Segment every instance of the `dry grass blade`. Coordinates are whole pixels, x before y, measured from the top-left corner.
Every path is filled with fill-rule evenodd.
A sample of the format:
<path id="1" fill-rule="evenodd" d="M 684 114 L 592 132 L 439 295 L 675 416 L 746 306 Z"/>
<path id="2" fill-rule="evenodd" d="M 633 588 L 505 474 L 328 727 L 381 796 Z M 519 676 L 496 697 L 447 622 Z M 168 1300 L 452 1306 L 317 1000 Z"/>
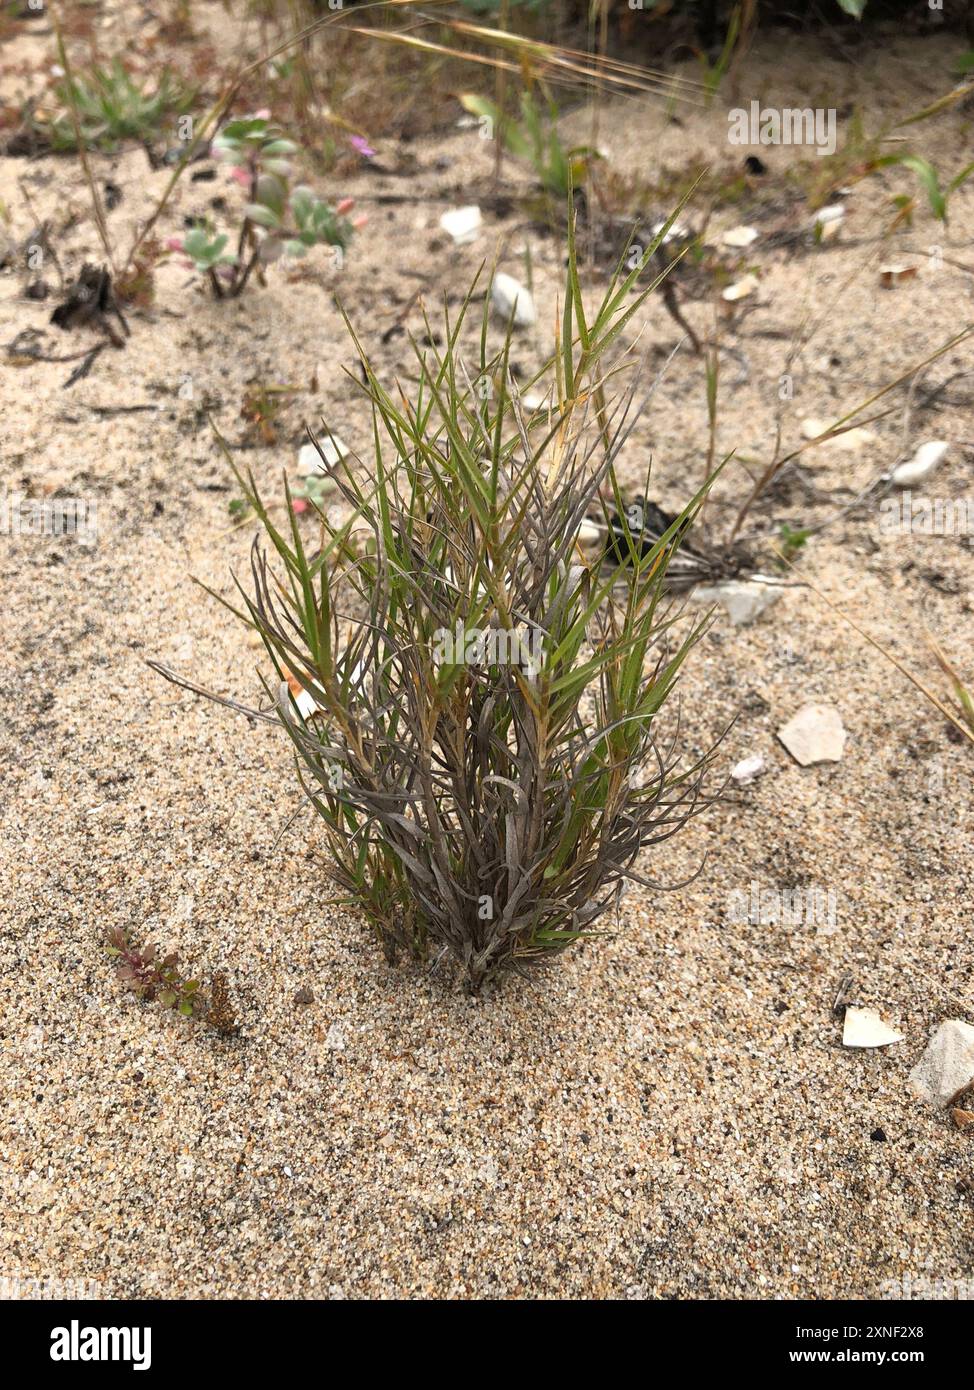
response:
<path id="1" fill-rule="evenodd" d="M 57 13 L 51 15 L 56 37 L 59 59 L 65 75 L 69 110 L 77 144 L 78 152 L 91 200 L 93 212 L 101 243 L 114 277 L 117 273 L 113 248 L 101 195 L 92 173 L 75 98 L 75 79 Z"/>
<path id="2" fill-rule="evenodd" d="M 927 643 L 938 664 L 950 682 L 969 737 L 974 743 L 974 695 L 933 635 L 928 630 L 925 634 Z"/>
<path id="3" fill-rule="evenodd" d="M 936 695 L 892 653 L 834 603 L 803 574 L 802 581 L 823 602 L 876 650 L 892 665 L 961 733 L 974 743 L 974 723 L 969 727 L 938 699 Z M 773 550 L 781 562 L 792 569 L 796 568 L 784 553 L 772 545 Z M 954 679 L 958 678 L 951 667 L 947 665 L 943 668 Z M 961 700 L 965 720 L 967 718 L 966 707 Z M 928 637 L 936 655 L 937 650 L 932 640 Z"/>

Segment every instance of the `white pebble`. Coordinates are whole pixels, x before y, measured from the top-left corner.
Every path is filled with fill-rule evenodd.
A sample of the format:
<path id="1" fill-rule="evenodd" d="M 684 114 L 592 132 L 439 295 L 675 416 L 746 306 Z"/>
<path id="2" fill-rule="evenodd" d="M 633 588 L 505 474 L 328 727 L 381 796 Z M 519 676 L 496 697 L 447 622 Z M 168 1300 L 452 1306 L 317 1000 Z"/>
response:
<path id="1" fill-rule="evenodd" d="M 949 441 L 935 440 L 920 445 L 912 459 L 901 464 L 893 470 L 892 481 L 896 486 L 907 487 L 928 477 L 937 469 L 949 450 Z"/>
<path id="2" fill-rule="evenodd" d="M 482 217 L 480 208 L 475 204 L 445 211 L 440 219 L 440 227 L 451 236 L 455 244 L 460 245 L 474 241 L 482 226 Z"/>
<path id="3" fill-rule="evenodd" d="M 491 301 L 496 312 L 505 320 L 509 320 L 513 311 L 513 321 L 516 327 L 531 327 L 538 320 L 531 292 L 512 276 L 499 271 L 494 277 L 491 289 Z"/>

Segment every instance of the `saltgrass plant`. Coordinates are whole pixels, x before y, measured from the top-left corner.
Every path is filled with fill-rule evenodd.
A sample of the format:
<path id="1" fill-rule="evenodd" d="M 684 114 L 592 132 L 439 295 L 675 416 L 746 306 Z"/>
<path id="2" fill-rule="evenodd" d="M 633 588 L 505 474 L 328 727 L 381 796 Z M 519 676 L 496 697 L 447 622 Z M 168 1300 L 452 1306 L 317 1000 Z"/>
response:
<path id="1" fill-rule="evenodd" d="M 410 396 L 384 388 L 352 331 L 362 361 L 374 423 L 368 483 L 348 461 L 329 469 L 353 515 L 339 525 L 317 507 L 318 544 L 310 547 L 287 497 L 290 526 L 278 528 L 252 477 L 233 468 L 279 563 L 273 567 L 257 536 L 252 555 L 252 581 L 233 610 L 260 634 L 277 674 L 264 686 L 293 744 L 301 783 L 325 827 L 337 882 L 369 918 L 391 959 L 402 949 L 422 959 L 453 957 L 472 992 L 501 970 L 525 971 L 588 936 L 621 892 L 641 851 L 674 836 L 705 803 L 703 780 L 714 751 L 683 767 L 676 736 L 657 739 L 657 718 L 708 618 L 690 621 L 664 597 L 666 563 L 702 501 L 703 489 L 646 553 L 626 530 L 628 562 L 618 570 L 584 558 L 577 539 L 586 512 L 622 502 L 615 467 L 637 417 L 638 369 L 617 395 L 605 389 L 628 366 L 619 335 L 649 292 L 636 283 L 657 242 L 633 271 L 615 275 L 594 318 L 585 317 L 571 230 L 567 287 L 557 349 L 548 365 L 558 406 L 528 412 L 509 373 L 512 323 L 498 352 L 488 348 L 487 301 L 474 363 L 466 363 L 461 341 L 474 290 L 453 321 L 446 310 L 442 349 L 414 344 L 419 372 Z M 437 340 L 427 319 L 427 344 Z"/>

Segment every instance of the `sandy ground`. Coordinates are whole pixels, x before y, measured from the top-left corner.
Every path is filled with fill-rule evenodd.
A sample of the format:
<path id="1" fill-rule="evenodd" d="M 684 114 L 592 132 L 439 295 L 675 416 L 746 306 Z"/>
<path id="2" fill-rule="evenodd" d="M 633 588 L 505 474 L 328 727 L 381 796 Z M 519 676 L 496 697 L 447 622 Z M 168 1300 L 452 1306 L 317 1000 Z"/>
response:
<path id="1" fill-rule="evenodd" d="M 492 159 L 473 131 L 411 145 L 421 167 L 413 179 L 359 175 L 342 184 L 371 214 L 339 276 L 320 256 L 312 278 L 271 280 L 236 304 L 214 305 L 176 264 L 160 270 L 155 309 L 131 316 L 132 340 L 65 389 L 71 365 L 2 361 L 1 471 L 11 494 L 81 496 L 98 502 L 97 543 L 3 535 L 2 938 L 3 1043 L 0 1273 L 7 1279 L 91 1279 L 106 1297 L 876 1297 L 910 1279 L 964 1281 L 974 1276 L 973 1139 L 910 1097 L 906 1076 L 942 1017 L 972 1020 L 970 748 L 881 657 L 806 588 L 794 587 L 751 629 L 719 624 L 691 660 L 681 698 L 688 751 L 699 750 L 736 715 L 721 765 L 761 752 L 769 767 L 641 867 L 674 883 L 708 860 L 689 889 L 626 897 L 616 933 L 561 961 L 533 986 L 513 979 L 471 1000 L 446 976 L 386 965 L 354 912 L 333 908 L 320 835 L 300 805 L 285 740 L 161 682 L 144 664 L 153 656 L 245 701 L 256 697 L 255 655 L 231 617 L 190 582 L 192 574 L 229 594 L 231 566 L 243 571 L 252 530 L 229 530 L 231 484 L 205 417 L 239 441 L 244 384 L 253 377 L 303 388 L 283 413 L 278 445 L 238 453 L 271 491 L 293 466 L 304 420 L 324 414 L 343 439 L 366 446 L 367 417 L 341 371 L 354 360 L 332 298 L 339 291 L 386 377 L 408 370 L 409 344 L 377 339 L 416 290 L 456 297 L 498 243 L 506 270 L 524 273 L 518 250 L 529 240 L 542 325 L 551 320 L 563 265 L 560 245 L 489 213 L 479 243 L 452 251 L 436 228 L 441 208 L 485 193 Z M 903 172 L 854 187 L 841 240 L 799 252 L 753 247 L 760 307 L 725 334 L 719 450 L 766 460 L 790 341 L 808 311 L 823 321 L 795 372 L 784 436 L 794 446 L 804 417 L 833 418 L 921 360 L 970 320 L 974 280 L 926 253 L 972 262 L 974 183 L 955 194 L 948 234 L 924 208 L 882 248 L 890 195 L 914 185 Z M 943 691 L 921 639 L 924 619 L 972 676 L 971 540 L 881 535 L 873 505 L 836 522 L 807 544 L 800 572 Z M 947 86 L 956 43 L 890 39 L 879 56 L 844 63 L 809 44 L 760 42 L 724 102 L 859 104 L 870 120 L 917 108 Z M 808 454 L 812 498 L 797 485 L 757 512 L 755 531 L 818 521 L 925 438 L 953 443 L 935 495 L 974 498 L 970 381 L 957 378 L 927 411 L 900 390 L 859 449 Z M 201 972 L 227 971 L 243 1031 L 229 1041 L 119 992 L 104 941 L 114 925 L 175 948 Z M 681 352 L 627 448 L 623 474 L 637 480 L 653 454 L 661 500 L 681 503 L 702 475 L 708 427 L 700 362 Z M 656 105 L 614 105 L 604 111 L 599 140 L 622 170 L 685 165 L 699 150 L 732 166 L 724 110 L 681 109 L 679 127 Z M 83 185 L 72 161 L 0 158 L 7 237 L 19 245 L 34 225 L 18 183 L 59 230 L 57 249 L 69 274 L 99 252 Z M 774 890 L 818 886 L 837 895 L 835 924 L 737 925 L 728 904 L 753 882 Z M 799 769 L 774 733 L 808 699 L 835 703 L 851 736 L 841 764 Z M 125 193 L 109 224 L 122 247 L 165 180 L 132 151 L 93 163 Z M 884 1051 L 843 1051 L 832 999 L 848 974 L 852 1001 L 879 1008 L 906 1040 Z M 27 301 L 22 265 L 0 272 L 0 342 L 47 323 L 51 305 Z M 953 112 L 926 128 L 937 165 L 953 173 L 970 153 L 970 115 Z M 15 40 L 4 54 L 3 96 L 27 90 L 46 40 Z M 185 183 L 161 226 L 167 236 L 232 186 Z M 803 204 L 778 213 L 746 202 L 714 221 L 794 226 L 811 215 Z M 681 335 L 655 297 L 642 316 L 647 341 L 666 354 Z M 878 287 L 877 260 L 923 261 L 921 275 L 889 292 Z M 969 343 L 931 367 L 923 391 L 973 367 Z M 710 514 L 721 529 L 746 482 L 731 472 Z M 78 351 L 94 339 L 49 333 L 50 351 Z M 543 356 L 542 333 L 522 339 L 524 369 Z M 701 333 L 712 331 L 708 306 L 687 308 Z M 794 152 L 774 150 L 771 168 L 788 170 Z M 369 202 L 378 191 L 409 195 L 401 204 Z"/>

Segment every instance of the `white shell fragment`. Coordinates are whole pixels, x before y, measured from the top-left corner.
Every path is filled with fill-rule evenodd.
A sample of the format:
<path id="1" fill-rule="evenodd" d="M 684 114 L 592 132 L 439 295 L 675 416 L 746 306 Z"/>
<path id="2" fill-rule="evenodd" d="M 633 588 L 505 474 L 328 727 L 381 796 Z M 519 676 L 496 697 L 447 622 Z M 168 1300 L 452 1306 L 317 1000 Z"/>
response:
<path id="1" fill-rule="evenodd" d="M 842 757 L 847 737 L 839 712 L 834 706 L 811 703 L 802 707 L 792 719 L 778 730 L 778 738 L 796 761 L 804 767 L 824 762 L 838 762 Z"/>
<path id="2" fill-rule="evenodd" d="M 863 427 L 853 427 L 822 441 L 820 447 L 850 452 L 855 452 L 876 440 L 876 433 Z M 832 427 L 833 422 L 810 416 L 801 422 L 801 434 L 807 440 L 817 439 Z"/>
<path id="3" fill-rule="evenodd" d="M 583 519 L 579 528 L 577 540 L 582 549 L 590 550 L 603 547 L 605 543 L 604 531 L 595 523 L 587 519 Z"/>
<path id="4" fill-rule="evenodd" d="M 491 301 L 496 312 L 505 320 L 509 320 L 513 310 L 514 317 L 513 321 L 516 327 L 530 327 L 536 323 L 537 316 L 533 298 L 529 290 L 513 277 L 503 272 L 498 272 L 494 277 L 491 289 Z"/>
<path id="5" fill-rule="evenodd" d="M 897 263 L 892 263 L 879 267 L 879 276 L 881 285 L 886 288 L 894 288 L 897 284 L 915 277 L 918 273 L 919 267 L 915 265 L 905 265 Z"/>
<path id="6" fill-rule="evenodd" d="M 974 1027 L 962 1021 L 953 1019 L 942 1022 L 931 1036 L 927 1048 L 910 1075 L 910 1084 L 915 1094 L 926 1102 L 945 1107 L 974 1085 Z"/>
<path id="7" fill-rule="evenodd" d="M 936 440 L 921 444 L 911 460 L 902 463 L 893 470 L 892 481 L 896 486 L 907 487 L 921 481 L 931 475 L 939 466 L 948 452 L 950 446 L 948 441 Z"/>
<path id="8" fill-rule="evenodd" d="M 765 764 L 763 756 L 758 753 L 747 757 L 736 764 L 731 771 L 731 778 L 741 784 L 747 784 L 754 780 L 764 772 Z"/>
<path id="9" fill-rule="evenodd" d="M 318 710 L 318 706 L 311 694 L 306 690 L 302 689 L 296 698 L 296 708 L 303 719 L 307 719 Z"/>
<path id="10" fill-rule="evenodd" d="M 845 207 L 840 204 L 833 204 L 818 210 L 814 218 L 813 227 L 820 240 L 825 241 L 837 236 L 845 216 Z"/>
<path id="11" fill-rule="evenodd" d="M 689 229 L 678 222 L 674 222 L 667 232 L 663 236 L 660 244 L 665 245 L 675 241 L 687 239 L 690 235 Z M 650 226 L 650 237 L 655 240 L 666 225 L 667 219 L 659 219 Z"/>
<path id="12" fill-rule="evenodd" d="M 738 225 L 724 232 L 720 239 L 722 245 L 732 248 L 745 249 L 752 245 L 759 235 L 758 231 L 750 226 Z"/>
<path id="13" fill-rule="evenodd" d="M 729 302 L 735 302 L 752 294 L 758 288 L 758 281 L 755 275 L 749 275 L 727 287 L 722 292 L 722 300 Z"/>
<path id="14" fill-rule="evenodd" d="M 780 586 L 756 581 L 728 580 L 716 584 L 696 587 L 690 596 L 696 601 L 707 603 L 721 603 L 734 626 L 745 626 L 753 622 L 773 603 L 779 598 L 783 590 Z"/>
<path id="15" fill-rule="evenodd" d="M 448 210 L 441 216 L 439 224 L 442 230 L 449 234 L 457 246 L 474 241 L 482 226 L 482 217 L 480 208 L 476 204 Z"/>
<path id="16" fill-rule="evenodd" d="M 302 720 L 307 720 L 313 715 L 321 712 L 321 708 L 313 696 L 300 682 L 287 667 L 282 667 L 285 679 L 280 685 L 278 702 L 281 712 L 286 718 L 291 719 L 291 699 Z"/>
<path id="17" fill-rule="evenodd" d="M 853 1048 L 871 1048 L 887 1046 L 904 1040 L 903 1035 L 895 1031 L 885 1023 L 875 1009 L 849 1007 L 845 1011 L 842 1042 L 843 1046 Z"/>
<path id="18" fill-rule="evenodd" d="M 313 443 L 308 442 L 300 448 L 298 456 L 298 475 L 303 477 L 326 473 L 327 467 L 333 467 L 349 454 L 349 449 L 338 436 L 332 436 L 322 433 L 319 437 L 321 453 Z"/>

